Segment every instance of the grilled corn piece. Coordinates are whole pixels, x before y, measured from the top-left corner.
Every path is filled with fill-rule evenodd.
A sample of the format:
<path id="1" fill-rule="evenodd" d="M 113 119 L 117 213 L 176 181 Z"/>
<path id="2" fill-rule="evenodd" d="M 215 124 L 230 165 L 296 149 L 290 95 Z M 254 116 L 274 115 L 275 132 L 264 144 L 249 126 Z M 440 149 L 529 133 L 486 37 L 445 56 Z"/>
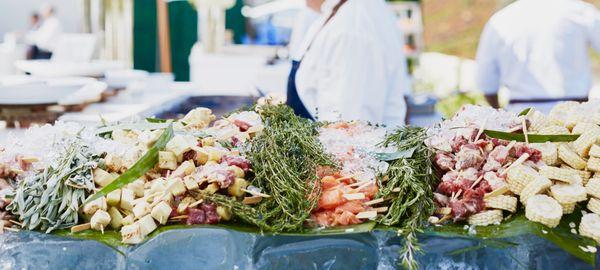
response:
<path id="1" fill-rule="evenodd" d="M 503 219 L 502 210 L 488 210 L 470 216 L 468 219 L 468 223 L 471 225 L 482 226 L 486 226 L 494 224 L 499 224 L 502 220 Z"/>
<path id="2" fill-rule="evenodd" d="M 587 164 L 572 148 L 572 147 L 567 144 L 564 143 L 559 145 L 558 149 L 558 153 L 559 159 L 566 163 L 567 164 L 571 167 L 578 170 L 581 170 L 585 168 Z"/>
<path id="3" fill-rule="evenodd" d="M 569 134 L 569 130 L 565 127 L 558 125 L 550 125 L 541 128 L 538 130 L 538 134 L 550 135 L 554 135 Z"/>
<path id="4" fill-rule="evenodd" d="M 559 163 L 558 154 L 558 149 L 556 144 L 549 142 L 544 143 L 532 144 L 531 143 L 531 147 L 538 150 L 542 153 L 542 161 L 547 165 L 556 165 Z"/>
<path id="5" fill-rule="evenodd" d="M 600 178 L 593 178 L 589 180 L 585 187 L 586 189 L 587 194 L 596 198 L 600 198 Z"/>
<path id="6" fill-rule="evenodd" d="M 576 140 L 571 143 L 575 151 L 582 157 L 587 157 L 589 153 L 590 148 L 597 142 L 600 137 L 600 127 L 596 126 L 585 130 Z"/>
<path id="7" fill-rule="evenodd" d="M 548 196 L 544 195 L 534 195 L 527 200 L 525 212 L 526 218 L 532 221 L 540 223 L 552 228 L 558 225 L 562 216 L 563 212 L 562 206 L 554 199 Z"/>
<path id="8" fill-rule="evenodd" d="M 539 173 L 543 176 L 553 180 L 556 180 L 561 181 L 567 183 L 572 183 L 575 181 L 574 178 L 579 176 L 576 173 L 571 170 L 567 169 L 549 166 L 545 166 L 541 168 L 540 167 Z"/>
<path id="9" fill-rule="evenodd" d="M 576 202 L 585 201 L 587 198 L 586 190 L 583 186 L 576 184 L 557 184 L 550 187 L 551 194 L 559 203 L 563 204 L 576 203 Z"/>
<path id="10" fill-rule="evenodd" d="M 588 159 L 587 168 L 588 170 L 596 172 L 600 171 L 600 158 L 595 157 L 591 157 Z"/>
<path id="11" fill-rule="evenodd" d="M 547 178 L 543 176 L 539 176 L 531 182 L 526 185 L 521 192 L 520 197 L 520 201 L 524 204 L 526 204 L 527 200 L 531 197 L 537 194 L 541 193 L 551 186 L 552 186 L 552 181 L 551 181 Z"/>
<path id="12" fill-rule="evenodd" d="M 577 123 L 573 128 L 571 132 L 573 134 L 583 134 L 585 131 L 590 130 L 596 128 L 600 128 L 599 126 L 593 123 L 587 122 L 579 122 L 581 123 Z"/>
<path id="13" fill-rule="evenodd" d="M 572 168 L 565 164 L 562 164 L 560 168 L 562 169 L 566 169 L 570 170 L 580 176 L 580 178 L 575 177 L 574 180 L 576 180 L 576 181 L 572 183 L 579 183 L 585 185 L 587 182 L 592 176 L 592 172 L 587 170 L 577 170 Z"/>
<path id="14" fill-rule="evenodd" d="M 600 158 L 600 146 L 596 144 L 594 144 L 590 149 L 589 153 L 590 157 L 595 157 Z"/>
<path id="15" fill-rule="evenodd" d="M 508 211 L 513 212 L 515 212 L 517 207 L 517 198 L 512 196 L 504 195 L 497 195 L 499 196 L 495 196 L 484 199 L 487 208 L 499 209 Z"/>
<path id="16" fill-rule="evenodd" d="M 597 214 L 599 214 L 600 212 L 600 199 L 592 198 L 591 197 L 587 205 L 587 208 L 591 211 Z"/>
<path id="17" fill-rule="evenodd" d="M 563 210 L 563 214 L 569 214 L 573 213 L 576 205 L 576 203 L 571 203 L 567 204 L 560 204 Z"/>
<path id="18" fill-rule="evenodd" d="M 530 167 L 522 165 L 518 165 L 510 169 L 507 174 L 507 180 L 508 186 L 511 191 L 516 194 L 520 194 L 524 187 L 530 182 L 537 178 L 540 174 Z"/>
<path id="19" fill-rule="evenodd" d="M 590 214 L 585 214 L 582 218 L 580 223 L 579 230 L 580 235 L 588 237 L 593 239 L 598 243 L 600 243 L 600 217 L 598 214 L 592 213 L 588 213 Z"/>

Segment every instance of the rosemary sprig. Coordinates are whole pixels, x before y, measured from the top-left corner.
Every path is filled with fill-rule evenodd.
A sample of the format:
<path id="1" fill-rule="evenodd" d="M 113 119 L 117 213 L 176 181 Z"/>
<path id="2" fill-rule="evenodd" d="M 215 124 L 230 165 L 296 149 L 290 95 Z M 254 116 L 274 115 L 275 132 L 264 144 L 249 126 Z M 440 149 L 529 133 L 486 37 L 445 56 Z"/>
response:
<path id="1" fill-rule="evenodd" d="M 39 229 L 48 233 L 54 230 L 71 227 L 78 223 L 78 210 L 87 197 L 92 193 L 94 186 L 92 171 L 97 164 L 99 156 L 94 155 L 87 145 L 75 138 L 66 144 L 65 153 L 55 166 L 50 166 L 43 171 L 21 181 L 14 192 L 12 202 L 6 208 L 18 217 L 24 229 L 31 230 Z"/>
<path id="2" fill-rule="evenodd" d="M 427 134 L 424 129 L 416 127 L 402 127 L 390 134 L 382 144 L 384 147 L 393 146 L 399 151 L 414 150 L 412 156 L 400 158 L 389 162 L 389 167 L 387 173 L 388 181 L 379 183 L 380 190 L 377 197 L 384 198 L 390 202 L 388 212 L 377 221 L 383 225 L 399 227 L 399 233 L 405 237 L 405 242 L 401 250 L 401 262 L 407 269 L 417 269 L 418 265 L 414 255 L 420 251 L 417 235 L 426 224 L 427 219 L 435 209 L 433 198 L 433 187 L 437 180 L 432 169 L 431 152 L 424 143 Z"/>
<path id="3" fill-rule="evenodd" d="M 318 166 L 336 166 L 331 157 L 326 154 L 317 138 L 317 131 L 316 124 L 309 120 L 296 116 L 291 108 L 283 105 L 276 106 L 263 106 L 260 111 L 265 123 L 265 128 L 261 134 L 252 140 L 247 155 L 252 163 L 255 176 L 252 184 L 260 188 L 272 197 L 262 201 L 257 208 L 264 223 L 262 229 L 278 232 L 302 231 L 304 222 L 309 218 L 312 211 L 316 207 L 320 193 L 320 183 L 316 173 Z"/>

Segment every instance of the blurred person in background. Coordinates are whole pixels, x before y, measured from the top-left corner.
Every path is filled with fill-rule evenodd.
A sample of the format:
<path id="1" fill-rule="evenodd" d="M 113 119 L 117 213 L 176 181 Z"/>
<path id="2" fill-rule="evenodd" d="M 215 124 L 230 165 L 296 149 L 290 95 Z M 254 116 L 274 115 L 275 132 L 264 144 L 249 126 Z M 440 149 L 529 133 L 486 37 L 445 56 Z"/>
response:
<path id="1" fill-rule="evenodd" d="M 33 59 L 49 59 L 51 56 L 58 38 L 62 32 L 62 26 L 56 15 L 56 11 L 54 7 L 46 4 L 42 9 L 41 13 L 43 18 L 42 24 L 38 28 L 33 30 L 28 33 L 26 38 L 31 47 L 27 55 Z"/>
<path id="2" fill-rule="evenodd" d="M 586 100 L 592 85 L 592 74 L 589 51 L 590 46 L 600 52 L 600 12 L 593 6 L 580 0 L 518 0 L 493 15 L 485 27 L 478 47 L 477 58 L 478 71 L 477 80 L 479 88 L 484 91 L 489 102 L 493 107 L 498 107 L 498 90 L 505 86 L 509 92 L 511 103 L 549 103 L 562 100 Z"/>
<path id="3" fill-rule="evenodd" d="M 365 120 L 374 123 L 381 123 L 391 126 L 401 125 L 405 122 L 406 106 L 404 95 L 408 89 L 406 61 L 403 51 L 403 43 L 402 36 L 395 23 L 395 18 L 384 0 L 307 0 L 307 6 L 321 14 L 307 31 L 295 57 L 288 85 L 288 103 L 298 115 L 308 118 L 329 121 L 342 120 Z"/>
<path id="4" fill-rule="evenodd" d="M 41 24 L 41 20 L 39 15 L 37 12 L 33 12 L 30 17 L 30 26 L 28 30 L 28 33 L 30 33 L 38 30 Z M 31 46 L 27 51 L 26 59 L 33 59 L 36 52 L 35 51 L 34 46 Z"/>

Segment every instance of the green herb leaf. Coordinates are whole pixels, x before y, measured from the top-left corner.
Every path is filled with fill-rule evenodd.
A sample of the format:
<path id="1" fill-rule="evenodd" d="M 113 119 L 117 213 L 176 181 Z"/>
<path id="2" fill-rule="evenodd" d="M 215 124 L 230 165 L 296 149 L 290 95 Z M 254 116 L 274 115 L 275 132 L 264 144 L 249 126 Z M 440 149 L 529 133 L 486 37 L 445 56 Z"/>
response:
<path id="1" fill-rule="evenodd" d="M 376 158 L 381 161 L 391 161 L 396 160 L 402 158 L 411 158 L 413 155 L 417 147 L 416 147 L 411 148 L 406 150 L 389 153 L 376 153 L 374 154 L 375 158 Z"/>
<path id="2" fill-rule="evenodd" d="M 559 142 L 569 142 L 574 141 L 581 135 L 573 135 L 569 134 L 559 135 L 550 135 L 532 134 L 528 134 L 527 138 L 528 138 L 529 143 Z M 484 130 L 484 134 L 492 138 L 500 139 L 504 140 L 521 142 L 525 142 L 525 135 L 518 133 L 511 133 L 498 131 L 488 130 Z"/>
<path id="3" fill-rule="evenodd" d="M 86 204 L 101 197 L 134 181 L 143 175 L 155 166 L 158 161 L 158 152 L 163 149 L 173 136 L 174 133 L 172 124 L 169 124 L 152 148 L 150 148 L 144 156 L 139 160 L 128 170 L 108 185 L 87 199 L 84 204 Z"/>
<path id="4" fill-rule="evenodd" d="M 532 110 L 531 106 L 530 108 L 527 108 L 522 111 L 517 115 L 519 116 L 525 116 Z"/>
<path id="5" fill-rule="evenodd" d="M 154 118 L 146 118 L 145 120 L 149 123 L 166 123 L 170 121 L 171 120 L 166 119 Z"/>

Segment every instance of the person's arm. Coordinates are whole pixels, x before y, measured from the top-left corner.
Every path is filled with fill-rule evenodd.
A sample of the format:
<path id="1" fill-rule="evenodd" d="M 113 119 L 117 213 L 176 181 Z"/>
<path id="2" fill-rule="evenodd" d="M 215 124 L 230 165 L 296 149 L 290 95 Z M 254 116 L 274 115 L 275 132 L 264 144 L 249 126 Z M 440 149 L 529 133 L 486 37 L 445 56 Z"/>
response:
<path id="1" fill-rule="evenodd" d="M 477 72 L 476 79 L 479 89 L 484 92 L 486 99 L 491 106 L 495 108 L 499 108 L 498 96 L 497 94 L 500 87 L 500 73 L 497 60 L 498 40 L 497 34 L 489 22 L 484 29 L 479 42 L 476 59 L 477 65 Z"/>

